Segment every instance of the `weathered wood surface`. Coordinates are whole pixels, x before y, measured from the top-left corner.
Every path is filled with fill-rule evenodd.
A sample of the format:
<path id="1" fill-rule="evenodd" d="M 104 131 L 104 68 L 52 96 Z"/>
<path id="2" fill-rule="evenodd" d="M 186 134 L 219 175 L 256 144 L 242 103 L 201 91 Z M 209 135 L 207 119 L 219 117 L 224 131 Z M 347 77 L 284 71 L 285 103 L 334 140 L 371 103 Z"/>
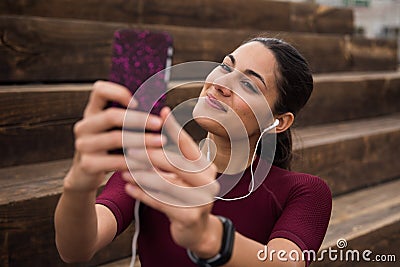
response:
<path id="1" fill-rule="evenodd" d="M 0 251 L 0 266 L 96 266 L 107 261 L 114 260 L 130 255 L 131 251 L 129 244 L 133 233 L 133 228 L 131 227 L 123 234 L 117 238 L 115 243 L 99 252 L 90 263 L 68 265 L 62 262 L 58 255 L 54 241 L 54 235 L 53 216 L 58 199 L 62 190 L 62 180 L 70 166 L 71 160 L 58 161 L 0 169 L 0 180 L 2 186 L 0 190 L 0 231 L 1 248 Z"/>
<path id="2" fill-rule="evenodd" d="M 0 86 L 0 127 L 19 125 L 32 125 L 47 122 L 74 119 L 81 117 L 89 95 L 91 90 L 91 84 L 70 84 L 38 85 L 8 86 Z"/>
<path id="3" fill-rule="evenodd" d="M 400 147 L 400 113 L 397 114 L 356 121 L 342 122 L 325 125 L 297 128 L 294 132 L 294 142 L 295 158 L 293 163 L 293 169 L 298 171 L 315 174 L 326 180 L 330 186 L 334 195 L 341 194 L 372 185 L 400 176 L 400 166 L 397 161 L 398 155 L 398 147 Z"/>
<path id="4" fill-rule="evenodd" d="M 381 72 L 377 73 L 368 73 L 364 74 L 356 73 L 352 74 L 348 73 L 343 73 L 323 75 L 314 75 L 314 90 L 309 101 L 296 119 L 296 125 L 301 126 L 305 126 L 349 120 L 366 118 L 400 112 L 400 107 L 399 103 L 400 95 L 400 72 Z"/>
<path id="5" fill-rule="evenodd" d="M 295 161 L 294 169 L 318 175 L 327 181 L 334 194 L 340 194 L 385 181 L 391 178 L 400 176 L 400 166 L 396 163 L 400 137 L 400 115 L 356 122 L 333 124 L 329 126 L 314 126 L 297 130 L 295 141 L 295 151 L 304 157 Z M 22 166 L 0 169 L 0 177 L 2 185 L 0 192 L 0 202 L 1 228 L 6 230 L 0 238 L 7 241 L 3 243 L 5 254 L 0 257 L 4 261 L 21 264 L 29 261 L 39 265 L 59 266 L 60 263 L 53 244 L 52 227 L 52 216 L 56 202 L 61 191 L 61 180 L 69 166 L 69 161 L 36 164 L 32 166 Z M 124 247 L 129 247 L 129 237 L 124 243 Z M 121 249 L 112 250 L 120 256 Z M 337 215 L 340 219 L 344 213 Z M 45 235 L 45 240 L 41 239 Z"/>
<path id="6" fill-rule="evenodd" d="M 39 162 L 72 157 L 73 145 L 72 126 L 76 120 L 66 120 L 43 124 L 28 126 L 3 127 L 0 130 L 1 165 L 1 167 L 10 166 L 27 163 Z"/>
<path id="7" fill-rule="evenodd" d="M 37 85 L 35 86 L 13 87 L 2 87 L 0 94 L 0 149 L 2 152 L 0 156 L 0 167 L 12 166 L 14 165 L 46 161 L 73 157 L 73 141 L 72 128 L 74 123 L 81 118 L 90 92 L 90 87 L 82 87 L 78 85 L 72 86 L 58 86 L 57 90 L 50 90 L 44 86 Z"/>
<path id="8" fill-rule="evenodd" d="M 174 63 L 200 60 L 220 62 L 225 55 L 233 50 L 245 40 L 252 36 L 258 35 L 260 31 L 248 30 L 212 29 L 154 25 L 142 25 L 74 20 L 67 20 L 31 17 L 0 16 L 0 25 L 1 40 L 0 47 L 0 82 L 55 81 L 90 81 L 107 78 L 110 66 L 112 37 L 116 29 L 131 27 L 155 30 L 163 30 L 168 32 L 174 37 Z M 270 32 L 269 36 L 277 36 L 290 42 L 301 51 L 308 60 L 314 72 L 352 71 L 371 70 L 393 70 L 397 68 L 396 56 L 397 52 L 396 41 L 371 40 L 339 35 L 328 35 Z"/>
<path id="9" fill-rule="evenodd" d="M 324 123 L 329 123 L 349 120 L 366 118 L 400 112 L 400 105 L 398 104 L 400 97 L 400 72 L 372 72 L 368 73 L 348 73 L 326 74 L 314 75 L 314 90 L 309 101 L 296 119 L 296 126 L 302 127 Z M 198 97 L 202 87 L 202 83 L 189 83 L 176 81 L 171 83 L 171 89 L 167 99 L 169 107 L 174 107 L 188 99 L 194 98 Z"/>
<path id="10" fill-rule="evenodd" d="M 61 84 L 54 85 L 0 86 L 0 146 L 3 151 L 0 162 L 2 167 L 71 157 L 73 152 L 73 140 L 72 129 L 74 122 L 81 118 L 92 84 Z M 397 71 L 393 73 L 344 74 L 336 75 L 315 75 L 315 90 L 309 102 L 297 119 L 296 126 L 300 127 L 357 119 L 386 115 L 400 111 L 398 100 L 400 96 L 400 75 Z M 173 108 L 187 99 L 198 97 L 202 85 L 190 83 L 176 88 L 177 82 L 173 82 L 170 86 L 174 89 L 169 92 L 167 99 L 167 105 Z M 191 132 L 195 140 L 203 139 L 204 132 L 192 122 L 185 128 Z"/>
<path id="11" fill-rule="evenodd" d="M 321 249 L 326 249 L 330 248 L 340 250 L 336 245 L 338 239 L 345 239 L 348 245 L 342 249 L 344 253 L 349 250 L 358 250 L 360 253 L 360 262 L 352 261 L 330 261 L 326 254 L 325 260 L 314 264 L 316 266 L 397 266 L 400 255 L 399 247 L 400 243 L 400 197 L 398 193 L 400 186 L 400 179 L 395 180 L 395 181 L 338 197 L 333 200 L 333 209 L 330 223 L 327 234 L 322 245 Z M 388 255 L 393 253 L 396 257 L 397 263 L 393 262 L 384 263 L 380 262 L 369 262 L 362 260 L 361 253 L 368 249 L 374 253 L 369 257 L 373 260 L 375 255 L 380 254 Z"/>
<path id="12" fill-rule="evenodd" d="M 353 13 L 351 9 L 322 6 L 309 3 L 297 3 L 277 1 L 249 0 L 245 1 L 237 0 L 202 0 L 198 1 L 172 0 L 165 1 L 161 0 L 93 0 L 89 1 L 65 0 L 9 0 L 0 2 L 0 14 L 26 15 L 35 16 L 82 19 L 103 21 L 126 22 L 138 24 L 161 24 L 196 27 L 241 29 L 246 28 L 252 29 L 282 31 L 299 31 L 321 33 L 330 33 L 351 34 L 353 30 Z"/>

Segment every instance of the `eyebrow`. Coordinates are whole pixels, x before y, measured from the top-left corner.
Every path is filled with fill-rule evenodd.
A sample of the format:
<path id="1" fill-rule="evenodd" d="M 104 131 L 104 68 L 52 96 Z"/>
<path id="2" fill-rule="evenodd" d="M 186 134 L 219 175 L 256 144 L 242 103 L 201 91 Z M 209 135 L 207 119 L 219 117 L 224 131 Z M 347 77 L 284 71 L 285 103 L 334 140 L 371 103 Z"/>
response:
<path id="1" fill-rule="evenodd" d="M 250 75 L 255 77 L 259 79 L 264 85 L 267 88 L 264 78 L 259 74 L 256 72 L 250 69 L 246 69 L 244 72 L 246 75 Z M 232 54 L 230 54 L 226 56 L 229 57 L 233 64 L 234 66 L 236 62 L 236 60 Z"/>

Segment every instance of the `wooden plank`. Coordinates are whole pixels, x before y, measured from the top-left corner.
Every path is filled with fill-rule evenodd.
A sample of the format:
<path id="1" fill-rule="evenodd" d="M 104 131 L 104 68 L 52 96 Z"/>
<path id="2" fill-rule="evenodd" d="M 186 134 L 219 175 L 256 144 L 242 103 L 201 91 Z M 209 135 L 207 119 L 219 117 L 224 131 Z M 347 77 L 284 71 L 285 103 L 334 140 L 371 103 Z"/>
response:
<path id="1" fill-rule="evenodd" d="M 130 244 L 133 231 L 132 227 L 125 232 L 120 236 L 109 246 L 96 254 L 96 255 L 90 262 L 81 264 L 67 264 L 63 263 L 59 256 L 55 246 L 54 237 L 53 215 L 59 196 L 60 195 L 54 195 L 15 203 L 5 206 L 0 206 L 0 214 L 2 214 L 2 218 L 0 222 L 1 231 L 0 236 L 5 236 L 6 242 L 2 243 L 0 252 L 3 258 L 7 258 L 7 262 L 1 262 L 1 266 L 97 266 L 102 263 L 120 258 L 129 256 L 131 252 Z"/>
<path id="2" fill-rule="evenodd" d="M 327 181 L 334 195 L 342 194 L 348 192 L 400 176 L 400 166 L 397 162 L 398 152 L 395 148 L 400 147 L 400 113 L 393 115 L 364 120 L 336 123 L 328 125 L 314 126 L 299 128 L 294 131 L 294 144 L 295 156 L 293 167 L 294 170 L 308 173 L 312 173 L 321 177 Z"/>
<path id="3" fill-rule="evenodd" d="M 133 232 L 133 227 L 131 227 L 118 237 L 112 245 L 98 252 L 94 258 L 89 263 L 79 264 L 66 264 L 62 262 L 55 247 L 54 238 L 53 214 L 62 190 L 63 177 L 66 175 L 71 163 L 70 159 L 36 164 L 0 169 L 0 179 L 2 186 L 0 190 L 0 226 L 1 230 L 0 235 L 1 244 L 0 255 L 0 266 L 97 266 L 108 261 L 125 257 L 131 254 L 130 244 Z"/>
<path id="4" fill-rule="evenodd" d="M 0 127 L 0 149 L 2 152 L 0 158 L 0 167 L 12 166 L 27 163 L 32 163 L 73 157 L 73 150 L 74 146 L 73 142 L 72 127 L 76 120 L 61 120 L 63 121 L 58 121 L 25 126 L 20 126 Z"/>
<path id="5" fill-rule="evenodd" d="M 196 60 L 221 61 L 224 56 L 250 37 L 258 35 L 258 30 L 241 30 L 194 28 L 171 26 L 126 24 L 25 17 L 1 16 L 0 21 L 1 42 L 0 47 L 0 82 L 47 81 L 90 81 L 107 78 L 110 64 L 112 36 L 115 29 L 130 27 L 167 31 L 173 36 L 175 52 L 174 57 L 174 63 L 179 63 Z M 298 48 L 308 60 L 314 72 L 351 71 L 370 69 L 393 70 L 397 68 L 396 56 L 397 52 L 395 41 L 364 41 L 358 38 L 355 46 L 352 38 L 336 35 L 326 35 L 270 32 L 270 36 L 278 36 L 288 41 Z M 369 45 L 374 45 L 372 56 L 367 53 L 360 57 L 357 48 L 369 52 Z"/>
<path id="6" fill-rule="evenodd" d="M 311 3 L 292 3 L 292 8 L 290 21 L 291 25 L 291 31 L 296 31 L 324 33 L 352 34 L 354 25 L 353 20 L 353 10 L 346 8 L 338 8 L 330 6 L 319 5 Z"/>
<path id="7" fill-rule="evenodd" d="M 73 141 L 72 128 L 74 123 L 82 117 L 83 111 L 88 99 L 91 87 L 86 85 L 80 85 L 68 86 L 64 85 L 56 86 L 56 90 L 52 87 L 41 85 L 31 85 L 29 86 L 20 87 L 10 86 L 1 88 L 0 93 L 0 149 L 2 152 L 0 158 L 0 167 L 12 166 L 22 164 L 68 158 L 72 157 L 73 153 Z"/>
<path id="8" fill-rule="evenodd" d="M 382 39 L 366 39 L 362 37 L 353 37 L 351 41 L 345 44 L 349 47 L 345 50 L 347 50 L 350 58 L 353 63 L 353 69 L 361 71 L 369 71 L 380 70 L 387 64 L 393 64 L 396 59 L 397 53 L 393 53 L 397 48 L 397 42 L 387 43 Z M 370 64 L 371 60 L 374 61 L 374 64 Z M 385 42 L 386 46 L 382 46 Z"/>
<path id="9" fill-rule="evenodd" d="M 53 121 L 76 119 L 82 116 L 84 108 L 89 96 L 91 89 L 91 84 L 75 84 L 73 85 L 39 85 L 17 86 L 4 86 L 0 87 L 0 127 L 19 125 L 30 125 Z"/>
<path id="10" fill-rule="evenodd" d="M 306 126 L 324 123 L 329 123 L 349 120 L 366 118 L 400 112 L 400 106 L 398 102 L 400 98 L 400 72 L 394 72 L 390 73 L 380 73 L 358 74 L 316 75 L 314 78 L 314 90 L 309 101 L 296 119 L 296 125 L 301 126 Z"/>
<path id="11" fill-rule="evenodd" d="M 400 180 L 398 180 L 381 185 L 373 187 L 346 195 L 334 198 L 333 203 L 332 217 L 328 229 L 327 234 L 322 245 L 321 249 L 333 249 L 340 250 L 336 245 L 338 239 L 344 239 L 348 242 L 346 248 L 341 249 L 345 252 L 348 250 L 357 250 L 361 252 L 367 249 L 374 253 L 370 256 L 373 259 L 375 255 L 380 254 L 386 255 L 391 254 L 396 256 L 397 262 L 400 256 L 398 249 L 399 245 L 400 221 L 400 198 L 398 192 L 400 188 Z M 325 260 L 314 263 L 315 266 L 347 266 L 353 262 L 338 261 L 331 261 L 325 256 Z M 357 266 L 382 266 L 382 263 L 364 261 L 360 256 L 360 262 L 356 262 Z M 386 266 L 398 266 L 393 262 L 383 264 Z"/>
<path id="12" fill-rule="evenodd" d="M 319 175 L 330 183 L 334 194 L 341 190 L 340 181 L 345 181 L 345 190 L 352 190 L 371 183 L 370 175 L 377 175 L 372 183 L 386 179 L 392 174 L 398 177 L 400 172 L 395 161 L 399 139 L 400 115 L 368 121 L 361 121 L 348 124 L 336 124 L 322 128 L 311 127 L 303 129 L 299 135 L 303 140 L 305 157 L 310 160 L 310 164 L 299 163 L 304 171 Z M 4 266 L 10 262 L 26 265 L 28 261 L 37 265 L 62 266 L 54 249 L 52 231 L 52 214 L 61 189 L 61 180 L 69 166 L 67 161 L 48 164 L 36 164 L 31 166 L 7 168 L 0 170 L 0 177 L 4 185 L 1 189 L 0 214 L 7 214 L 0 219 L 0 227 L 7 230 L 0 234 L 0 240 L 5 240 L 2 251 L 8 255 L 2 255 L 0 259 L 7 261 Z M 376 203 L 372 205 L 369 201 L 363 204 L 367 207 L 371 206 L 374 212 L 368 213 L 357 209 L 355 213 L 361 217 L 377 213 L 382 206 L 387 207 L 396 217 L 400 212 L 391 207 L 398 207 L 398 197 L 393 197 L 389 194 L 380 193 Z M 318 174 L 318 168 L 313 171 L 310 167 L 316 166 L 329 169 L 336 165 L 343 169 L 352 169 L 347 175 L 340 175 L 340 170 L 330 176 Z M 338 223 L 342 224 L 346 214 L 345 209 L 341 214 L 336 213 Z M 121 246 L 129 249 L 130 238 L 126 238 Z M 308 149 L 321 149 L 316 157 Z M 298 152 L 301 147 L 295 142 L 295 147 Z M 331 134 L 333 129 L 337 129 L 336 134 Z M 362 202 L 352 199 L 354 204 Z M 382 179 L 382 174 L 386 174 L 386 178 Z M 35 229 L 35 233 L 31 233 L 31 229 Z M 114 251 L 122 252 L 121 248 Z M 389 218 L 382 216 L 377 216 L 381 218 Z M 350 189 L 349 186 L 356 186 Z"/>
<path id="13" fill-rule="evenodd" d="M 346 120 L 352 120 L 384 115 L 400 112 L 400 106 L 398 102 L 400 98 L 400 72 L 371 72 L 369 73 L 349 73 L 327 74 L 314 75 L 314 90 L 310 99 L 304 108 L 298 115 L 295 121 L 297 127 L 301 127 L 325 123 L 331 123 Z M 169 91 L 168 106 L 174 107 L 188 99 L 197 98 L 202 88 L 202 83 L 191 83 L 175 81 L 171 85 L 173 90 Z"/>
<path id="14" fill-rule="evenodd" d="M 14 0 L 0 2 L 0 14 L 26 15 L 35 16 L 121 22 L 152 24 L 161 24 L 196 27 L 218 28 L 251 29 L 282 31 L 303 31 L 321 33 L 330 33 L 351 34 L 353 30 L 353 21 L 352 10 L 348 9 L 324 6 L 308 3 L 296 3 L 277 1 L 250 0 L 246 1 L 234 0 L 221 0 L 217 1 L 209 0 L 190 1 L 180 0 L 171 0 L 167 1 L 157 0 L 131 0 L 127 1 L 117 0 L 95 0 L 87 1 L 55 0 L 46 1 L 42 0 L 33 1 Z"/>
<path id="15" fill-rule="evenodd" d="M 2 167 L 70 157 L 73 152 L 73 144 L 72 129 L 73 123 L 81 117 L 89 93 L 91 89 L 91 84 L 61 84 L 59 85 L 50 85 L 4 86 L 0 87 L 0 146 L 4 152 L 0 162 Z M 384 73 L 321 75 L 315 75 L 315 90 L 308 104 L 296 120 L 297 127 L 309 126 L 324 123 L 328 123 L 386 115 L 396 112 L 400 112 L 400 107 L 397 102 L 400 97 L 400 73 L 395 72 L 391 73 Z M 167 104 L 172 108 L 188 99 L 198 97 L 202 85 L 190 83 L 176 88 L 178 82 L 174 82 L 169 85 L 176 89 L 170 91 L 167 98 Z M 186 128 L 198 142 L 204 137 L 204 131 L 194 123 L 190 123 Z M 330 132 L 325 135 L 331 136 Z"/>
<path id="16" fill-rule="evenodd" d="M 13 167 L 4 168 L 0 169 L 0 180 L 2 185 L 0 199 L 0 207 L 15 202 L 22 202 L 34 198 L 43 198 L 47 196 L 56 195 L 61 193 L 63 182 L 62 178 L 66 175 L 71 165 L 72 161 L 70 158 L 66 160 L 62 160 L 46 162 L 35 164 L 24 165 Z"/>
<path id="17" fill-rule="evenodd" d="M 397 100 L 400 99 L 400 72 L 370 72 L 368 73 L 345 73 L 318 75 L 314 75 L 314 91 L 311 98 L 296 120 L 297 126 L 304 126 L 377 116 L 400 112 L 400 107 Z M 0 126 L 37 123 L 63 119 L 80 118 L 92 87 L 90 83 L 84 84 L 53 84 L 6 86 L 0 86 Z M 167 101 L 168 106 L 174 107 L 188 99 L 198 97 L 203 84 L 187 81 L 173 81 L 169 84 L 171 89 L 168 94 Z"/>

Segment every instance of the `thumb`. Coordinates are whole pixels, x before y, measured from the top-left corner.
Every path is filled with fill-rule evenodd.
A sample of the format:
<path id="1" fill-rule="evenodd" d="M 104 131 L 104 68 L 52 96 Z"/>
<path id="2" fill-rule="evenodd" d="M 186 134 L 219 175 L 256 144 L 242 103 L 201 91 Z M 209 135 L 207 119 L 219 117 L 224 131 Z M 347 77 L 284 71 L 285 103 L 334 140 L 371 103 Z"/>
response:
<path id="1" fill-rule="evenodd" d="M 179 149 L 185 158 L 193 161 L 198 159 L 202 156 L 198 146 L 191 137 L 176 120 L 169 107 L 165 107 L 160 111 L 160 116 L 163 121 L 163 126 L 174 143 L 177 144 Z"/>

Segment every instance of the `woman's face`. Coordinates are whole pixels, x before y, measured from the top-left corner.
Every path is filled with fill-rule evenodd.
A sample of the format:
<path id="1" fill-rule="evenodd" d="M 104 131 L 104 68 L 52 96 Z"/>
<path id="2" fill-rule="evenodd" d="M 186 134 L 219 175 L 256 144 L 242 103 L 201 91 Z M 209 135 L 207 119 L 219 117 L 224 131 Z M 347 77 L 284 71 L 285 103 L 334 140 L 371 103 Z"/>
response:
<path id="1" fill-rule="evenodd" d="M 272 52 L 261 43 L 257 42 L 250 42 L 241 46 L 225 57 L 221 65 L 215 68 L 207 77 L 198 101 L 193 111 L 193 116 L 198 124 L 206 130 L 214 134 L 222 136 L 229 136 L 224 127 L 228 128 L 230 138 L 238 139 L 260 134 L 260 130 L 270 125 L 273 121 L 271 110 L 278 98 L 278 93 L 275 78 L 276 60 Z M 243 131 L 239 131 L 239 126 L 243 130 L 243 125 L 247 133 L 246 137 L 242 135 Z"/>

